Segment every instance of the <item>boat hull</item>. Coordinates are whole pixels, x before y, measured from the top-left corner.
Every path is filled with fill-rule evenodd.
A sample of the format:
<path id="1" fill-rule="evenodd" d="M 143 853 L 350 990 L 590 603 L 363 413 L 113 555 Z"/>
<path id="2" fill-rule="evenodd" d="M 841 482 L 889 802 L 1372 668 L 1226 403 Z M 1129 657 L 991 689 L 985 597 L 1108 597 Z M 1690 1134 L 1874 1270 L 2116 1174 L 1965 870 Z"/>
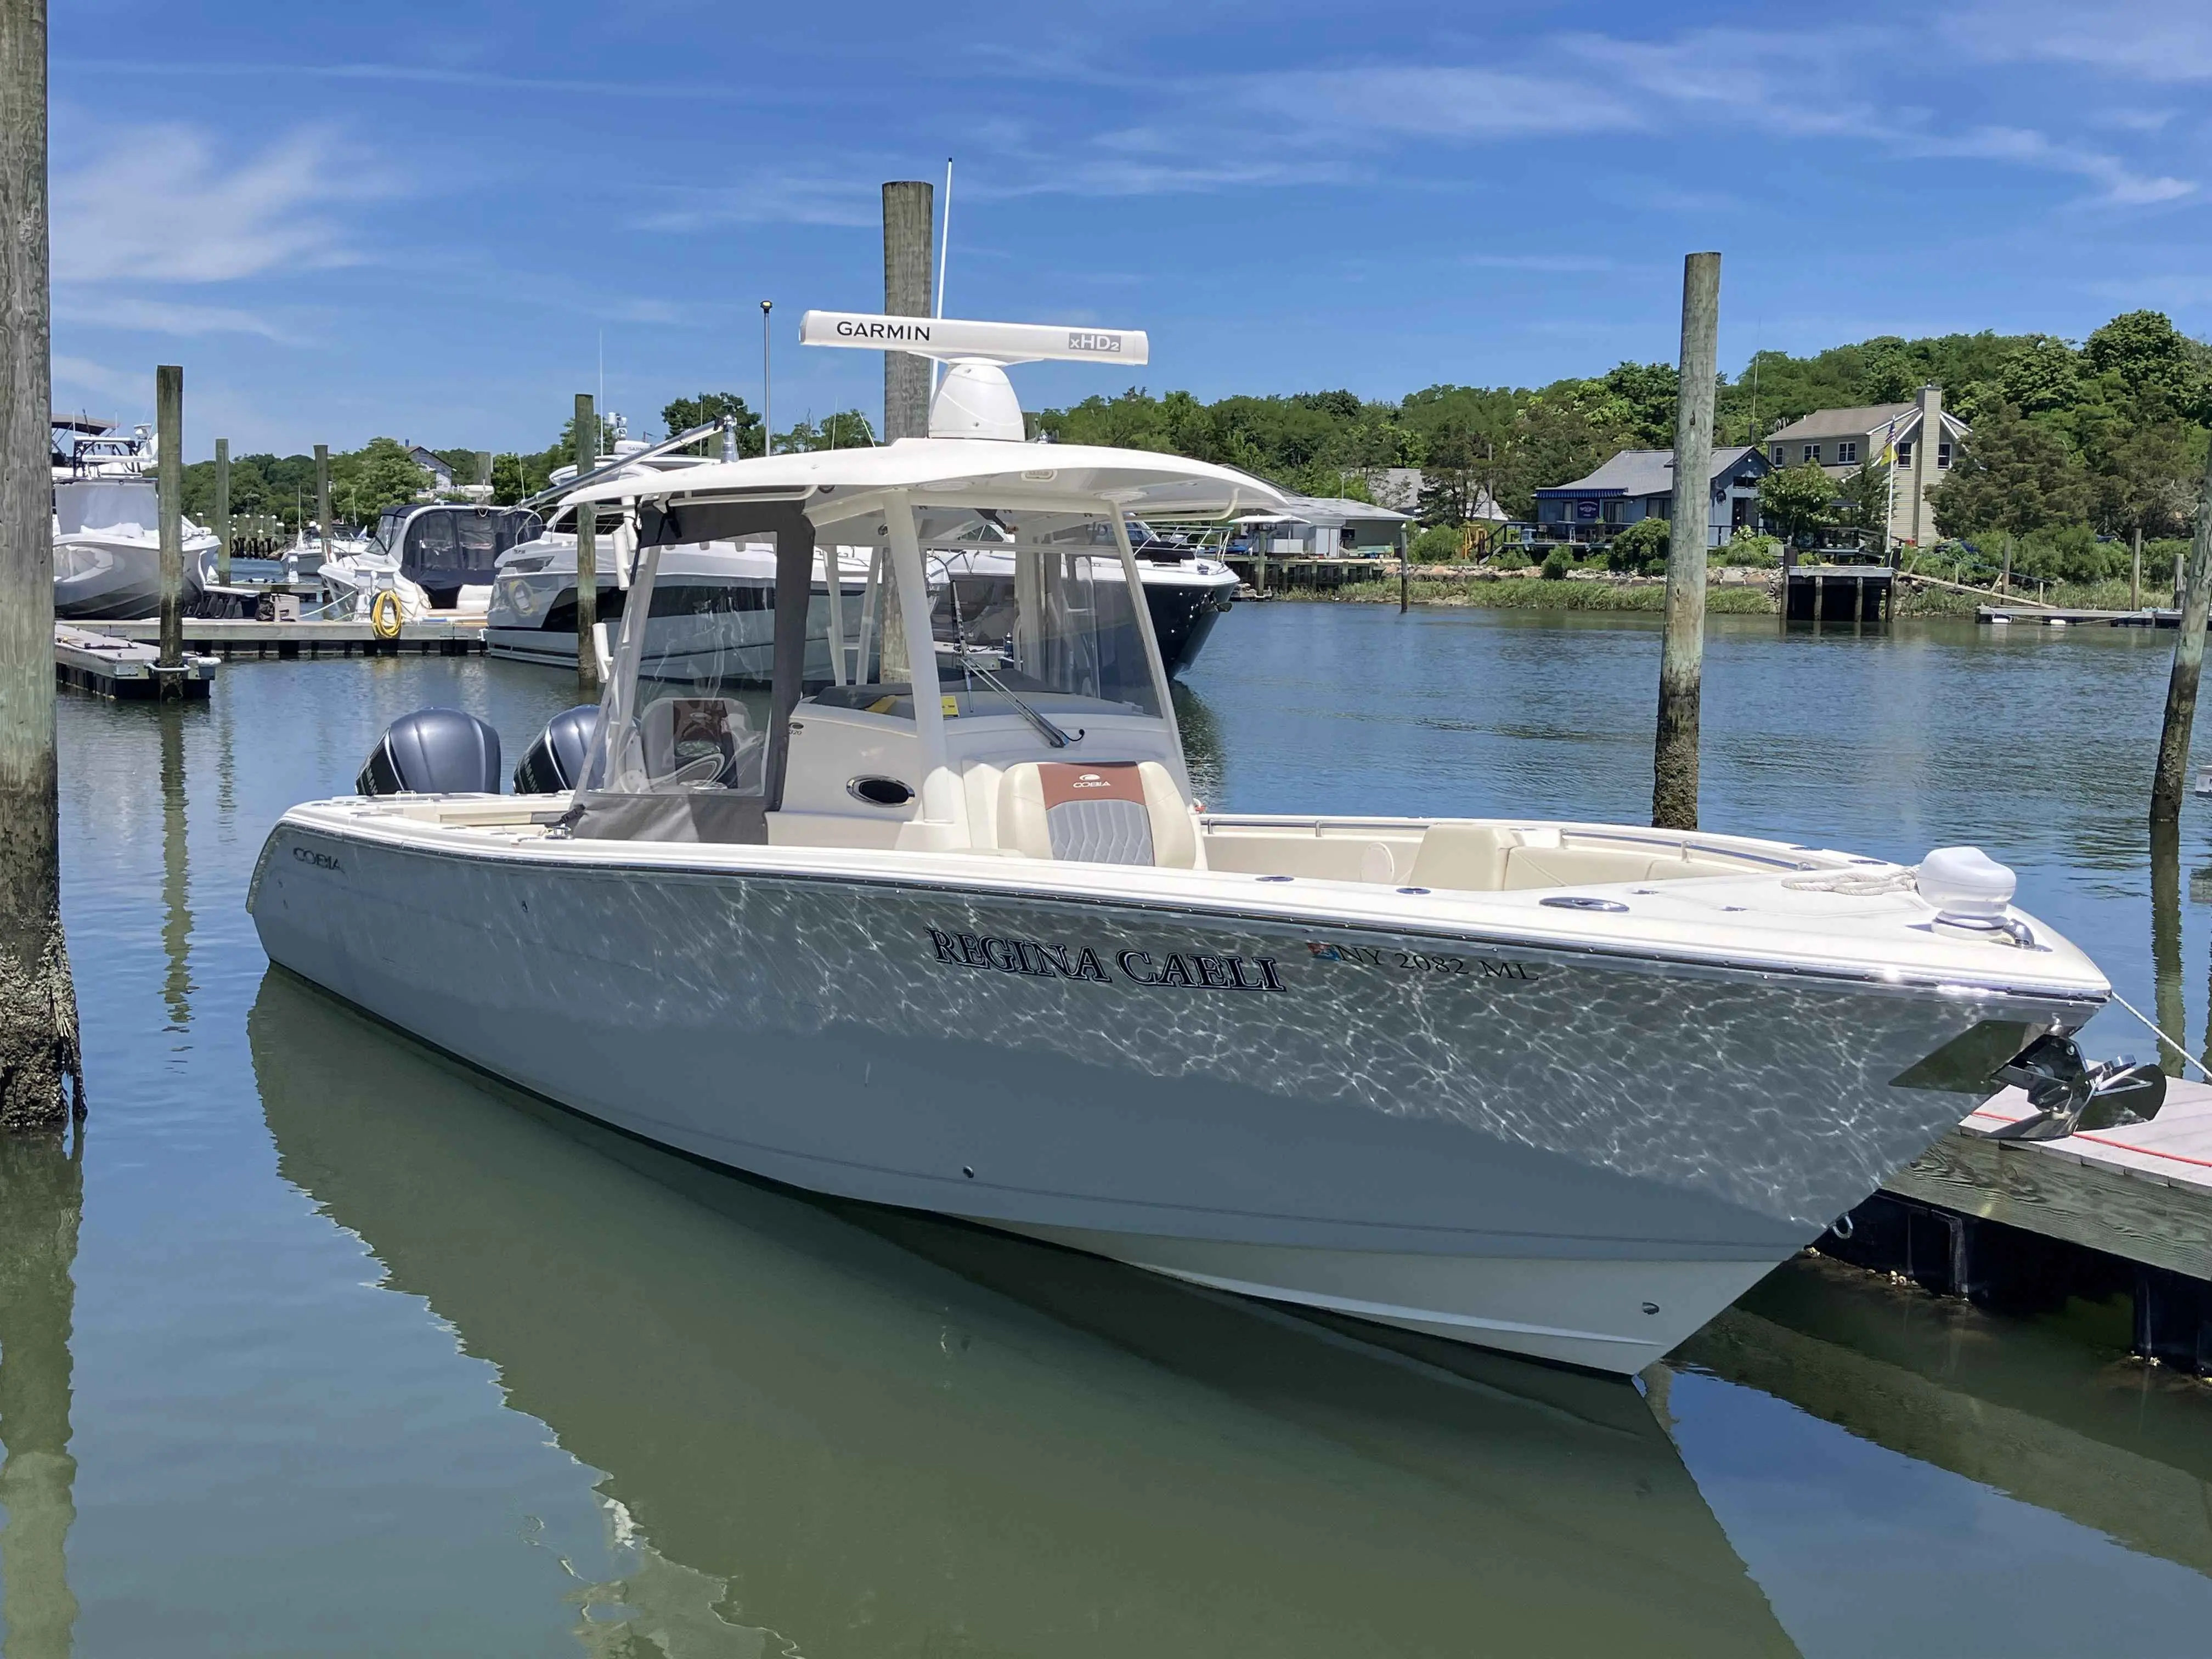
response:
<path id="1" fill-rule="evenodd" d="M 272 960 L 475 1066 L 653 1142 L 805 1189 L 972 1218 L 1207 1285 L 1598 1369 L 1632 1373 L 1663 1354 L 1954 1123 L 1972 1102 L 1887 1081 L 1982 1019 L 2075 1024 L 2082 1007 L 1539 949 L 1508 941 L 1389 937 L 1273 919 L 769 870 L 674 867 L 582 844 L 556 858 L 456 853 L 285 820 L 265 848 L 249 906 Z"/>
<path id="2" fill-rule="evenodd" d="M 56 618 L 67 621 L 137 620 L 158 616 L 161 606 L 160 546 L 157 539 L 84 532 L 57 537 L 54 544 L 54 607 Z M 215 549 L 212 538 L 188 538 L 185 547 L 185 598 L 188 606 L 202 591 L 202 559 Z"/>

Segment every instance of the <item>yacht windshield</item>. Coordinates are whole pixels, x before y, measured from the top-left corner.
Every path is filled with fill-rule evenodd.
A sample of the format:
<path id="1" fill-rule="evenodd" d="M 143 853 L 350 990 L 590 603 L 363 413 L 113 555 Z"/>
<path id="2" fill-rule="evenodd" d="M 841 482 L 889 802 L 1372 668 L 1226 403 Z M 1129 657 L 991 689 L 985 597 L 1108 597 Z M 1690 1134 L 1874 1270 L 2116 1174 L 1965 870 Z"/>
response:
<path id="1" fill-rule="evenodd" d="M 1048 722 L 1070 713 L 1126 713 L 1159 715 L 1157 691 L 1139 620 L 1117 550 L 1095 551 L 1086 533 L 1080 546 L 1024 538 L 931 550 L 926 557 L 932 580 L 932 618 L 942 687 L 974 702 L 973 712 L 1011 712 Z"/>

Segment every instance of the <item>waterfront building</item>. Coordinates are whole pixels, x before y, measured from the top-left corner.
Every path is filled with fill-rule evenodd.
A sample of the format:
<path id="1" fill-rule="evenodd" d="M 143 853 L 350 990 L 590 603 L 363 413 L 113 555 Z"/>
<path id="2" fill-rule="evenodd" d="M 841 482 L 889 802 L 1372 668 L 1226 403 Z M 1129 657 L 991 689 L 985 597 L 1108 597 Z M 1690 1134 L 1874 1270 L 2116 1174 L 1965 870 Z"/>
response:
<path id="1" fill-rule="evenodd" d="M 1534 490 L 1539 538 L 1545 540 L 1603 544 L 1640 519 L 1670 517 L 1674 480 L 1674 457 L 1672 449 L 1621 450 L 1583 479 Z M 1738 531 L 1759 529 L 1759 482 L 1771 468 L 1765 454 L 1757 447 L 1737 447 L 1714 450 L 1709 479 L 1708 545 L 1723 545 Z"/>
<path id="2" fill-rule="evenodd" d="M 1866 464 L 1893 455 L 1889 533 L 1892 541 L 1926 546 L 1939 539 L 1927 495 L 1942 479 L 1972 435 L 1970 427 L 1943 410 L 1941 387 L 1924 386 L 1915 401 L 1814 411 L 1770 434 L 1765 441 L 1765 458 L 1775 469 L 1816 464 L 1839 483 Z M 1923 441 L 1923 432 L 1933 435 L 1933 442 Z"/>

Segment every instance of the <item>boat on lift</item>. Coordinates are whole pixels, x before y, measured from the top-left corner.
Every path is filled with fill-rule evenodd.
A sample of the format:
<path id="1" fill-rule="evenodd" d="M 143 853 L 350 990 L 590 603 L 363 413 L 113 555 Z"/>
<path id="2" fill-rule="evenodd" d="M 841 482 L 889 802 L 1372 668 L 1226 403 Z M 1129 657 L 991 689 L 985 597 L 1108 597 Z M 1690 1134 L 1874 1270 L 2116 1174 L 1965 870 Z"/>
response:
<path id="1" fill-rule="evenodd" d="M 127 434 L 110 422 L 56 416 L 52 458 L 54 599 L 56 617 L 70 621 L 142 619 L 160 614 L 161 586 L 155 438 L 150 428 L 141 425 Z M 183 521 L 185 605 L 190 611 L 211 580 L 217 542 L 213 533 L 186 519 Z"/>
<path id="2" fill-rule="evenodd" d="M 2027 1081 L 2051 1122 L 2091 1123 L 2157 1093 L 2142 1073 L 2088 1067 L 2070 1038 L 2111 994 L 2086 954 L 2014 904 L 2011 873 L 1970 849 L 1941 849 L 1914 867 L 1767 839 L 1514 815 L 1243 814 L 1194 799 L 1127 523 L 1283 511 L 1282 492 L 1237 470 L 1146 451 L 1029 444 L 1004 365 L 1037 359 L 1142 363 L 1141 332 L 810 312 L 802 342 L 927 352 L 948 362 L 926 438 L 581 481 L 570 504 L 619 516 L 640 551 L 602 704 L 562 718 L 578 736 L 567 793 L 499 794 L 496 734 L 456 712 L 408 716 L 372 757 L 363 794 L 295 806 L 267 840 L 246 902 L 272 961 L 470 1064 L 645 1139 L 792 1187 L 968 1218 L 1212 1288 L 1620 1374 L 1656 1360 L 2007 1081 Z M 720 542 L 775 546 L 770 684 L 663 675 L 650 616 L 667 550 Z M 1011 558 L 1007 591 L 963 593 L 963 561 Z M 817 554 L 823 546 L 866 550 L 857 593 Z"/>

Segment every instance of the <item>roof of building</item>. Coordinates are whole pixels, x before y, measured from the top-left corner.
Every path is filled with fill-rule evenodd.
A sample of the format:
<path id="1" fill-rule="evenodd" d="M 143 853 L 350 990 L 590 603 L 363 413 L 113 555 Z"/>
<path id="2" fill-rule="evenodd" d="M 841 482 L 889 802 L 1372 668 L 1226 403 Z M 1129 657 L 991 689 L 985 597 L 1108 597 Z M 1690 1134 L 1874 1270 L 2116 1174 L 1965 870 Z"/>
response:
<path id="1" fill-rule="evenodd" d="M 1911 401 L 1851 408 L 1814 410 L 1769 434 L 1767 442 L 1826 436 L 1864 437 L 1904 417 L 1917 416 L 1917 405 Z"/>
<path id="2" fill-rule="evenodd" d="M 418 464 L 434 465 L 441 470 L 451 471 L 451 465 L 441 456 L 421 445 L 412 445 L 409 451 L 410 458 L 416 460 Z"/>
<path id="3" fill-rule="evenodd" d="M 1917 403 L 1894 403 L 1853 408 L 1816 410 L 1768 434 L 1767 444 L 1834 437 L 1869 437 L 1888 428 L 1890 441 L 1904 440 L 1916 433 L 1920 421 Z M 1946 409 L 1941 417 L 1945 435 L 1957 440 L 1972 434 L 1969 425 Z"/>
<path id="4" fill-rule="evenodd" d="M 1621 450 L 1584 478 L 1535 490 L 1537 495 L 1603 493 L 1631 497 L 1642 497 L 1671 493 L 1674 487 L 1674 453 L 1673 449 Z M 1717 478 L 1751 459 L 1764 464 L 1764 452 L 1751 447 L 1735 447 L 1714 450 L 1710 477 Z"/>

